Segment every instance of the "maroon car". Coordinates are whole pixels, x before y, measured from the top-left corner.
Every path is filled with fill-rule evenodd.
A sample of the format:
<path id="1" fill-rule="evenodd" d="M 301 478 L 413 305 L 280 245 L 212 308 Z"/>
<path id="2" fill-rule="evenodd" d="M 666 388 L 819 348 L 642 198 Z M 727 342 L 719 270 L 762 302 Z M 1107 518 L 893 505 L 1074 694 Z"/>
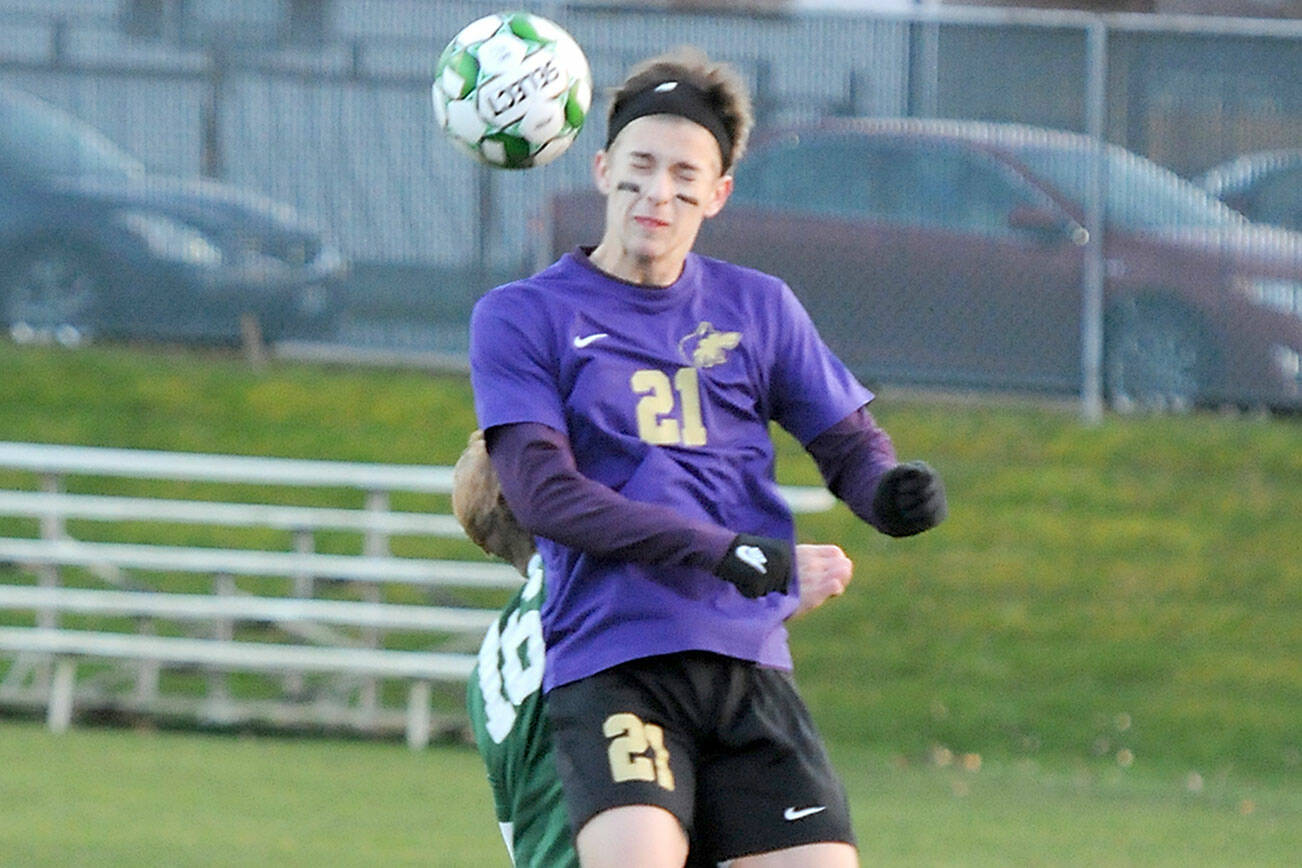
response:
<path id="1" fill-rule="evenodd" d="M 769 135 L 738 166 L 735 192 L 721 215 L 705 223 L 695 249 L 782 276 L 798 294 L 832 347 L 865 381 L 1075 393 L 1082 384 L 1082 301 L 1088 234 L 1084 228 L 1093 144 L 1079 134 L 1016 125 L 915 119 L 840 119 Z M 1197 403 L 1302 408 L 1302 234 L 1257 226 L 1175 174 L 1121 147 L 1104 148 L 1104 389 L 1112 406 L 1181 409 Z M 556 253 L 599 240 L 603 210 L 592 191 L 561 194 L 553 202 L 553 248 Z"/>

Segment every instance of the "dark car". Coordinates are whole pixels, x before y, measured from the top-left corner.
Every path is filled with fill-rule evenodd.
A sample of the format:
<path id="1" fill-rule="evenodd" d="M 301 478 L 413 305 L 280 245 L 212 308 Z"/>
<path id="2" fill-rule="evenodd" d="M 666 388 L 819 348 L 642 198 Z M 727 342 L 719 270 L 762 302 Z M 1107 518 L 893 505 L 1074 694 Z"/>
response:
<path id="1" fill-rule="evenodd" d="M 1015 125 L 912 119 L 841 119 L 767 136 L 738 167 L 735 191 L 723 213 L 703 225 L 696 250 L 778 274 L 796 290 L 830 345 L 862 378 L 880 382 L 1076 393 L 1082 387 L 1082 303 L 1088 232 L 1083 228 L 1093 146 L 1083 135 Z M 1185 408 L 1199 402 L 1296 407 L 1302 399 L 1302 235 L 1255 226 L 1198 188 L 1138 155 L 1112 145 L 1105 148 L 1106 226 L 1102 265 L 1104 287 L 1104 389 L 1113 407 Z M 589 192 L 560 194 L 553 202 L 553 248 L 557 253 L 599 238 L 604 211 Z"/>
<path id="2" fill-rule="evenodd" d="M 23 92 L 0 87 L 0 316 L 9 333 L 18 341 L 47 336 L 72 344 L 98 335 L 227 342 L 246 334 L 252 316 L 268 341 L 290 336 L 323 337 L 333 329 L 339 280 L 347 269 L 342 255 L 288 206 L 222 183 L 149 174 L 137 160 L 79 120 Z"/>
<path id="3" fill-rule="evenodd" d="M 1210 169 L 1194 179 L 1195 183 L 1253 221 L 1302 232 L 1302 149 L 1280 149 L 1245 154 Z"/>

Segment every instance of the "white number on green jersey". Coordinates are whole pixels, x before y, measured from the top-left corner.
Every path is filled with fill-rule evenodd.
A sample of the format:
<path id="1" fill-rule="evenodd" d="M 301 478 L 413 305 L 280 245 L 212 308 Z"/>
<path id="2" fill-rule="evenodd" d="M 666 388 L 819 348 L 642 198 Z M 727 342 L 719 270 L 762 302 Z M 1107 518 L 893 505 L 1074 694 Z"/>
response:
<path id="1" fill-rule="evenodd" d="M 478 664 L 479 685 L 485 708 L 485 728 L 495 743 L 502 743 L 515 723 L 518 707 L 539 690 L 542 682 L 545 653 L 540 616 L 537 606 L 526 610 L 525 603 L 536 599 L 542 586 L 543 571 L 540 558 L 535 555 L 529 566 L 529 577 L 522 591 L 520 606 L 509 613 L 504 624 L 500 620 L 491 626 L 479 651 Z"/>

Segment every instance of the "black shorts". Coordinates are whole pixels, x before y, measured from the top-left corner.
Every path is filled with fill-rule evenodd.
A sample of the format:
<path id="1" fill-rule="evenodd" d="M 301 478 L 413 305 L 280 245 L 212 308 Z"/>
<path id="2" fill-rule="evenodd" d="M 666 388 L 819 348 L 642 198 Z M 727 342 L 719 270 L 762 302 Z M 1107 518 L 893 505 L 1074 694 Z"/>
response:
<path id="1" fill-rule="evenodd" d="M 690 837 L 694 864 L 701 859 L 710 862 L 819 842 L 854 842 L 846 795 L 789 673 L 706 652 L 686 652 L 631 661 L 550 691 L 546 702 L 572 830 L 576 833 L 591 817 L 608 808 L 640 804 L 660 806 L 676 816 Z"/>

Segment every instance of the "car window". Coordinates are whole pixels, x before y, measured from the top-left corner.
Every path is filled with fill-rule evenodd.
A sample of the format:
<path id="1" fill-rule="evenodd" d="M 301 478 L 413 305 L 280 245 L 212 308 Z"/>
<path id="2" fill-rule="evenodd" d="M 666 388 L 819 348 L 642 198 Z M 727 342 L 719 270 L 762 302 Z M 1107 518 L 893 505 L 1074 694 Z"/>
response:
<path id="1" fill-rule="evenodd" d="M 1155 163 L 1121 148 L 1108 146 L 1106 164 L 1105 216 L 1109 224 L 1133 230 L 1205 227 L 1243 225 L 1244 218 L 1206 192 Z M 1089 152 L 1081 148 L 1032 142 L 1013 147 L 1016 158 L 1083 209 L 1088 194 L 1090 175 Z"/>
<path id="2" fill-rule="evenodd" d="M 984 155 L 946 142 L 919 142 L 882 147 L 880 158 L 882 180 L 881 213 L 889 219 L 985 234 L 1010 234 L 1008 216 L 1016 205 L 1042 204 L 1025 183 Z"/>
<path id="3" fill-rule="evenodd" d="M 134 176 L 144 172 L 143 165 L 93 128 L 60 111 L 22 94 L 3 92 L 0 96 L 0 165 L 31 176 Z"/>
<path id="4" fill-rule="evenodd" d="M 1008 216 L 1015 205 L 1036 201 L 1031 188 L 1004 168 L 985 157 L 946 143 L 904 143 L 849 136 L 790 142 L 757 155 L 738 173 L 734 201 L 791 211 L 938 226 L 989 234 L 1008 233 Z"/>
<path id="5" fill-rule="evenodd" d="M 1249 216 L 1256 221 L 1302 230 L 1302 165 L 1288 170 L 1282 170 L 1263 177 L 1253 194 Z"/>
<path id="6" fill-rule="evenodd" d="M 739 166 L 733 201 L 787 210 L 805 211 L 822 214 L 849 216 L 863 212 L 861 201 L 867 196 L 872 177 L 871 167 L 864 162 L 866 156 L 858 142 L 846 139 L 821 139 L 811 141 L 794 139 L 756 155 Z"/>

